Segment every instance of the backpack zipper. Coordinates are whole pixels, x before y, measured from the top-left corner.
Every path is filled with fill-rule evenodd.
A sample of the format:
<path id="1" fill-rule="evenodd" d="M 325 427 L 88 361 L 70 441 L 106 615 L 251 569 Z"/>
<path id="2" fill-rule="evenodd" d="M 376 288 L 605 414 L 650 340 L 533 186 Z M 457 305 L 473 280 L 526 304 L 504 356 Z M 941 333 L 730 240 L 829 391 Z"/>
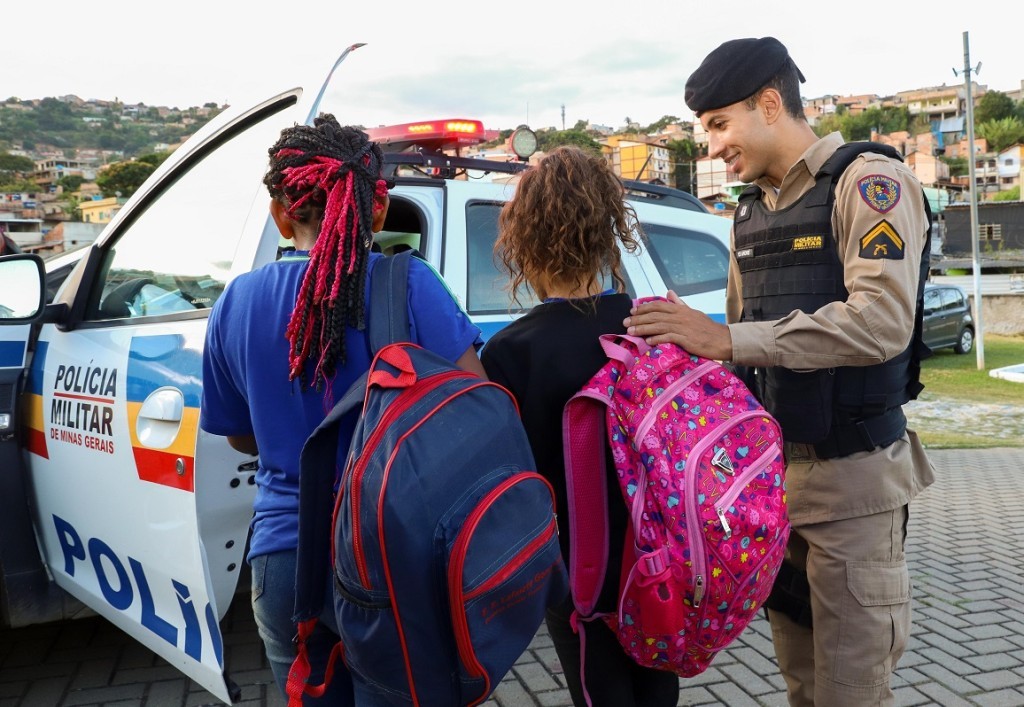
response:
<path id="1" fill-rule="evenodd" d="M 688 386 L 695 380 L 719 365 L 712 361 L 706 361 L 667 386 L 661 393 L 662 403 L 654 406 L 645 413 L 638 426 L 634 438 L 637 442 L 638 447 L 635 451 L 642 454 L 643 450 L 643 439 L 656 420 L 657 416 L 678 392 Z M 642 464 L 638 481 L 637 492 L 634 496 L 631 507 L 631 515 L 634 528 L 638 531 L 641 526 L 643 510 L 643 493 L 646 488 L 647 467 Z"/>
<path id="2" fill-rule="evenodd" d="M 737 478 L 729 489 L 715 504 L 715 509 L 724 533 L 724 539 L 728 539 L 733 535 L 724 513 L 733 503 L 747 485 L 768 466 L 780 452 L 778 442 L 773 442 L 769 448 L 763 452 L 756 462 L 749 467 Z"/>
<path id="3" fill-rule="evenodd" d="M 554 493 L 550 483 L 536 472 L 520 472 L 506 479 L 490 491 L 474 508 L 460 530 L 451 553 L 453 559 L 448 568 L 449 600 L 458 651 L 470 675 L 475 678 L 483 678 L 486 684 L 481 696 L 486 697 L 491 691 L 487 673 L 475 655 L 464 609 L 464 604 L 498 586 L 515 572 L 556 534 L 556 524 L 553 518 L 540 534 L 522 549 L 498 572 L 471 592 L 462 594 L 462 576 L 468 547 L 477 526 L 499 497 L 517 484 L 531 480 L 541 480 L 548 489 L 554 505 Z M 479 704 L 481 699 L 470 704 Z"/>
<path id="4" fill-rule="evenodd" d="M 378 422 L 364 448 L 357 464 L 353 467 L 349 484 L 352 519 L 353 551 L 361 584 L 368 590 L 373 589 L 371 585 L 362 540 L 362 530 L 359 511 L 362 494 L 362 478 L 377 447 L 393 422 L 426 396 L 447 381 L 457 378 L 476 377 L 471 373 L 459 370 L 440 373 L 419 380 L 420 386 L 406 389 L 401 395 L 408 395 L 403 402 L 400 398 L 390 405 L 385 413 Z M 383 494 L 384 484 L 382 480 L 381 493 Z"/>
<path id="5" fill-rule="evenodd" d="M 687 510 L 685 520 L 693 565 L 695 588 L 693 604 L 694 608 L 699 607 L 705 590 L 705 545 L 697 508 L 697 467 L 707 449 L 723 437 L 723 431 L 731 428 L 744 420 L 765 415 L 763 410 L 743 412 L 718 424 L 715 428 L 716 435 L 709 434 L 695 444 L 688 457 L 686 467 L 686 495 L 685 500 Z"/>

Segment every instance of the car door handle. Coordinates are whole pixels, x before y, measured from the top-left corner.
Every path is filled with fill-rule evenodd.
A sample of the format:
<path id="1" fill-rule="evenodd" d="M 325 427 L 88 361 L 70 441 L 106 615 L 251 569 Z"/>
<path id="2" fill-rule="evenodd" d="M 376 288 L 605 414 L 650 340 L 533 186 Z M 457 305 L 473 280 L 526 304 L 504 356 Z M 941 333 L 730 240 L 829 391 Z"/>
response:
<path id="1" fill-rule="evenodd" d="M 171 445 L 178 434 L 183 415 L 184 405 L 184 397 L 182 391 L 172 387 L 163 387 L 150 394 L 142 403 L 136 423 L 136 436 L 143 445 L 158 449 L 164 449 Z"/>

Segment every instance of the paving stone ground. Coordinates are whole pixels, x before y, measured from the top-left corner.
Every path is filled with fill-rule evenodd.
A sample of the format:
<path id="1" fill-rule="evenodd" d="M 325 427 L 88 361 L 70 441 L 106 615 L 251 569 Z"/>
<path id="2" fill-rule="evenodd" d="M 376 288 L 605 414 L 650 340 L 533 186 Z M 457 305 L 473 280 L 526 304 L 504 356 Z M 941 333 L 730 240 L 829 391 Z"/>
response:
<path id="1" fill-rule="evenodd" d="M 934 705 L 1024 706 L 1024 448 L 930 451 L 937 469 L 936 482 L 912 503 L 907 550 L 914 587 L 914 630 L 893 682 L 899 706 Z M 0 632 L 0 707 L 195 707 L 220 704 L 214 697 L 103 619 L 95 618 Z M 766 620 L 760 618 L 700 676 L 681 681 L 680 705 L 785 706 L 784 682 L 778 674 Z M 284 707 L 273 683 L 247 602 L 236 600 L 222 622 L 228 672 L 241 691 L 240 706 Z M 561 670 L 544 628 L 498 687 L 486 707 L 555 707 L 571 705 Z"/>

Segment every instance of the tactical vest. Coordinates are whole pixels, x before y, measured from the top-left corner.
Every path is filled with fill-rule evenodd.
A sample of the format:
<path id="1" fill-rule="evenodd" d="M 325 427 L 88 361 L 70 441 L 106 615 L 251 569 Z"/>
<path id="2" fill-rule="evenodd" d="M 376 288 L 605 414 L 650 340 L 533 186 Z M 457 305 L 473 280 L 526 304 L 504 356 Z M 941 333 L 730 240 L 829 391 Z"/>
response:
<path id="1" fill-rule="evenodd" d="M 874 152 L 903 161 L 892 147 L 870 142 L 842 144 L 816 174 L 814 186 L 796 203 L 775 212 L 763 206 L 760 187 L 747 188 L 740 196 L 734 222 L 734 253 L 741 275 L 743 303 L 742 321 L 774 321 L 798 310 L 809 313 L 849 296 L 844 284 L 844 270 L 831 224 L 836 183 L 847 167 L 863 152 Z M 930 212 L 925 198 L 926 230 L 918 283 L 914 333 L 908 349 L 884 363 L 862 367 L 845 367 L 799 372 L 782 367 L 757 369 L 752 383 L 764 405 L 781 424 L 785 441 L 813 444 L 819 458 L 839 457 L 888 445 L 903 435 L 907 423 L 901 406 L 918 395 L 923 387 L 919 381 L 920 361 L 930 353 L 921 336 L 923 293 L 929 265 L 930 243 Z"/>

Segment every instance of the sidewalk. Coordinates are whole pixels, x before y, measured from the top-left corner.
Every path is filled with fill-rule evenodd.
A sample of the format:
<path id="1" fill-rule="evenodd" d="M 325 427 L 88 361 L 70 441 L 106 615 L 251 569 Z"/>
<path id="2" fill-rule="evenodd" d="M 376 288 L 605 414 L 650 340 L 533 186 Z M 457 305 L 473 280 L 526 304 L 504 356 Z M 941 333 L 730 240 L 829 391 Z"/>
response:
<path id="1" fill-rule="evenodd" d="M 908 547 L 911 576 L 914 584 L 914 629 L 907 651 L 899 665 L 894 683 L 899 705 L 979 705 L 1024 706 L 1024 449 L 938 450 L 929 453 L 937 468 L 936 483 L 912 503 Z M 0 632 L 0 707 L 61 707 L 103 705 L 154 707 L 193 707 L 220 704 L 207 692 L 102 619 L 90 618 L 61 624 Z M 761 617 L 700 676 L 682 681 L 679 705 L 772 706 L 786 704 L 783 682 L 778 674 L 766 621 Z M 229 676 L 241 689 L 241 706 L 284 707 L 273 684 L 247 602 L 237 600 L 222 623 Z M 488 702 L 487 707 L 567 706 L 571 705 L 551 642 L 543 628 Z"/>

